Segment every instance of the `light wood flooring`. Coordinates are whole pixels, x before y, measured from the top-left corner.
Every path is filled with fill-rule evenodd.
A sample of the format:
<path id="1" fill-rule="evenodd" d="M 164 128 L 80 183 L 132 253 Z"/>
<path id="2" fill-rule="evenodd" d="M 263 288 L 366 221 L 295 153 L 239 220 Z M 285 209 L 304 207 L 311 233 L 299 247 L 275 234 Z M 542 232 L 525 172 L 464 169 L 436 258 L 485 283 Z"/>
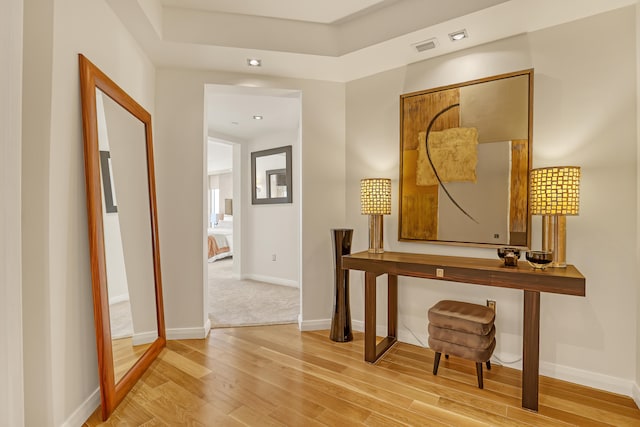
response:
<path id="1" fill-rule="evenodd" d="M 134 346 L 131 337 L 121 338 L 112 340 L 112 345 L 114 368 L 114 376 L 117 381 L 124 376 L 124 375 L 143 354 L 151 344 L 146 344 Z"/>
<path id="2" fill-rule="evenodd" d="M 283 426 L 353 426 L 357 425 L 378 426 L 406 425 L 419 426 L 519 426 L 606 426 L 640 425 L 640 411 L 630 398 L 544 377 L 540 381 L 540 411 L 536 413 L 520 408 L 520 371 L 493 365 L 491 371 L 485 371 L 484 390 L 477 389 L 474 363 L 454 358 L 441 361 L 438 376 L 432 376 L 433 351 L 419 347 L 400 343 L 390 350 L 376 366 L 363 362 L 363 333 L 356 333 L 351 343 L 335 343 L 328 339 L 329 331 L 299 332 L 296 325 L 213 329 L 207 339 L 169 341 L 167 347 L 104 425 L 133 426 Z M 90 426 L 101 425 L 98 409 L 84 425 Z"/>

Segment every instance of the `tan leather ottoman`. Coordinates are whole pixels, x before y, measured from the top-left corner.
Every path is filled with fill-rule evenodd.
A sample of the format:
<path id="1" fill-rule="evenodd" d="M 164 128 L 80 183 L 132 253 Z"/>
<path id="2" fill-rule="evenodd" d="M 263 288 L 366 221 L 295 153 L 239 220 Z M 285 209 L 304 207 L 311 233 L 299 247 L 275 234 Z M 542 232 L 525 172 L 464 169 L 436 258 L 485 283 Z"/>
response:
<path id="1" fill-rule="evenodd" d="M 444 353 L 446 358 L 451 355 L 476 362 L 477 379 L 479 388 L 483 389 L 483 363 L 486 363 L 487 369 L 491 369 L 490 360 L 496 345 L 494 324 L 495 314 L 493 310 L 482 305 L 450 300 L 442 300 L 429 309 L 428 316 L 429 347 L 435 352 L 433 374 L 437 375 L 441 354 Z"/>

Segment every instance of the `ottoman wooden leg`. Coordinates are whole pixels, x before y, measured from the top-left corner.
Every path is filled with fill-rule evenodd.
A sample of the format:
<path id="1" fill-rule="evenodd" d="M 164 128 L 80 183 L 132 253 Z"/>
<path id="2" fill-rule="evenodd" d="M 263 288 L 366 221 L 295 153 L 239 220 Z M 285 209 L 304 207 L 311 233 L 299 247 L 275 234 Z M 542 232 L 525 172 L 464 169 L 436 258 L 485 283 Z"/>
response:
<path id="1" fill-rule="evenodd" d="M 441 354 L 440 352 L 437 352 L 435 353 L 433 371 L 433 375 L 437 375 Z"/>
<path id="2" fill-rule="evenodd" d="M 481 389 L 483 389 L 483 365 L 481 362 L 477 362 L 476 365 L 477 374 L 478 386 Z"/>
<path id="3" fill-rule="evenodd" d="M 491 366 L 490 361 L 489 359 L 486 363 L 487 370 L 491 370 Z"/>

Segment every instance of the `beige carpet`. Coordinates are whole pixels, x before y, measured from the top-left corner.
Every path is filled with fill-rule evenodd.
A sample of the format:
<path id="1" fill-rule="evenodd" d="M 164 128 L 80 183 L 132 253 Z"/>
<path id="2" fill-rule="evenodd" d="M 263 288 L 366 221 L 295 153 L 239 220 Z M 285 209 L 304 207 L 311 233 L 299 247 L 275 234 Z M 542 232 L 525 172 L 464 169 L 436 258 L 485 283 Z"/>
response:
<path id="1" fill-rule="evenodd" d="M 232 278 L 233 258 L 225 258 L 208 264 L 209 300 L 209 316 L 213 328 L 240 326 L 249 326 L 275 324 L 296 323 L 300 309 L 299 301 L 300 297 L 298 288 L 276 285 L 250 280 L 236 280 Z"/>

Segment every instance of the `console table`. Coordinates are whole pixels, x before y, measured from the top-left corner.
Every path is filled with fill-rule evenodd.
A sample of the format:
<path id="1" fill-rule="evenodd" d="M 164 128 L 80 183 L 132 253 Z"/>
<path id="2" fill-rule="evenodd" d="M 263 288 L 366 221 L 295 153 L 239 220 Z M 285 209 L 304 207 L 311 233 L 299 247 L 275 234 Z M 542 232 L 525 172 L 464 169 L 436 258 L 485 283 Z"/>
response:
<path id="1" fill-rule="evenodd" d="M 540 301 L 540 293 L 544 292 L 580 296 L 585 296 L 585 278 L 574 266 L 569 265 L 565 268 L 548 268 L 544 270 L 533 270 L 526 261 L 519 261 L 518 266 L 506 267 L 500 260 L 394 252 L 385 252 L 381 254 L 373 254 L 366 251 L 342 256 L 343 270 L 360 270 L 365 272 L 365 352 L 364 357 L 367 362 L 375 363 L 397 340 L 398 299 L 397 294 L 398 276 L 405 276 L 459 282 L 471 284 L 524 290 L 523 355 L 522 384 L 522 407 L 538 411 L 539 351 Z M 384 274 L 388 274 L 388 328 L 387 335 L 380 343 L 376 344 L 376 277 Z"/>

